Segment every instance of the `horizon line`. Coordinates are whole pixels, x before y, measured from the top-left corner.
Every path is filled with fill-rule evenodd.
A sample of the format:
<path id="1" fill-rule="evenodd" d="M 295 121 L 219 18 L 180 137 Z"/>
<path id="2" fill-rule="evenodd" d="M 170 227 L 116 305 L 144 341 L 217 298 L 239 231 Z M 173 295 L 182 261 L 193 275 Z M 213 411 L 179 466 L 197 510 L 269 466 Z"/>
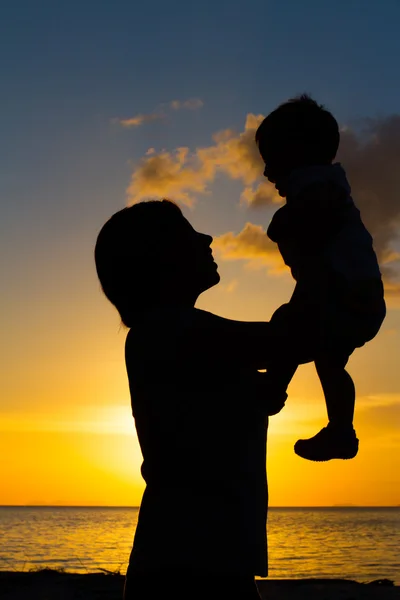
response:
<path id="1" fill-rule="evenodd" d="M 0 504 L 0 508 L 111 508 L 134 509 L 139 509 L 141 505 L 105 505 L 63 504 Z M 268 506 L 268 509 L 273 509 L 277 508 L 282 509 L 292 508 L 301 509 L 332 508 L 400 508 L 400 504 L 390 505 L 370 505 L 348 504 L 342 503 L 344 504 L 320 505 L 276 505 Z"/>

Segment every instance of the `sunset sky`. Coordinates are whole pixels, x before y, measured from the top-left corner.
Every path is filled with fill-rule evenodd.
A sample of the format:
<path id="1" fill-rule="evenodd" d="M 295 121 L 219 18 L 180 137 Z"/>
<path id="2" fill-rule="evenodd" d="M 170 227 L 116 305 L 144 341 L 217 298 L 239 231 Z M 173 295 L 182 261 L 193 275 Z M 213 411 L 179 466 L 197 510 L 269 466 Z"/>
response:
<path id="1" fill-rule="evenodd" d="M 342 128 L 341 161 L 347 167 L 356 202 L 376 240 L 387 292 L 388 317 L 377 339 L 355 353 L 348 365 L 358 390 L 355 425 L 361 442 L 357 459 L 320 464 L 306 462 L 293 454 L 294 441 L 314 435 L 326 421 L 323 398 L 313 366 L 301 367 L 292 383 L 285 411 L 272 418 L 267 449 L 271 506 L 355 504 L 360 505 L 400 505 L 400 253 L 400 85 L 398 76 L 400 5 L 396 0 L 376 1 L 253 0 L 192 3 L 179 0 L 150 2 L 75 0 L 64 2 L 23 0 L 3 4 L 0 22 L 1 107 L 0 120 L 1 383 L 0 394 L 0 504 L 139 505 L 143 486 L 140 471 L 141 457 L 133 423 L 124 359 L 125 328 L 121 327 L 117 312 L 102 296 L 94 268 L 93 249 L 100 227 L 113 212 L 137 200 L 165 195 L 178 201 L 194 227 L 213 236 L 221 284 L 201 297 L 198 306 L 226 317 L 245 320 L 266 320 L 290 294 L 294 284 L 264 232 L 278 204 L 275 194 L 261 178 L 262 168 L 253 139 L 259 120 L 286 98 L 307 91 L 333 111 Z"/>

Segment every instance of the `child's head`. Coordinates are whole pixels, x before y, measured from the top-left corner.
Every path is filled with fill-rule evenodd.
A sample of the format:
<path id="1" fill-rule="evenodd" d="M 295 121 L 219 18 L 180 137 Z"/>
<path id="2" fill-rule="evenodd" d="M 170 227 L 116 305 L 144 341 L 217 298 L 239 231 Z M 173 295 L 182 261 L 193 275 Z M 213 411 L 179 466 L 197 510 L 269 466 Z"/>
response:
<path id="1" fill-rule="evenodd" d="M 195 231 L 176 204 L 167 200 L 140 202 L 121 210 L 114 214 L 103 226 L 97 238 L 95 249 L 95 260 L 97 272 L 102 288 L 106 296 L 119 312 L 123 323 L 129 327 L 135 314 L 151 307 L 191 303 L 195 302 L 198 295 L 219 282 L 217 266 L 213 259 L 211 249 L 212 237 Z"/>
<path id="2" fill-rule="evenodd" d="M 282 104 L 265 118 L 257 129 L 256 140 L 261 155 L 266 165 L 264 175 L 275 185 L 282 196 L 286 195 L 286 183 L 291 171 L 302 166 L 331 164 L 335 157 L 338 149 L 340 138 L 338 123 L 331 113 L 305 94 L 294 98 Z"/>

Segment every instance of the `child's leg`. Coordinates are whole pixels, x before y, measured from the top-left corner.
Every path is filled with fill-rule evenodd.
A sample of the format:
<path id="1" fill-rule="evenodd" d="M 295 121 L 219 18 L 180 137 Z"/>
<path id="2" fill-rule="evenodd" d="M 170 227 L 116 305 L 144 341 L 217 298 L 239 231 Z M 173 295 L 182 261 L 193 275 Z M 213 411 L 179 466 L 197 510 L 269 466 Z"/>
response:
<path id="1" fill-rule="evenodd" d="M 329 424 L 313 437 L 309 439 L 298 440 L 295 445 L 295 453 L 306 459 L 316 461 L 327 461 L 333 459 L 350 459 L 355 457 L 358 451 L 358 441 L 353 426 L 353 421 L 355 398 L 355 388 L 352 379 L 345 369 L 349 356 L 343 357 L 329 355 L 320 357 L 314 362 L 324 391 L 329 420 Z"/>
<path id="2" fill-rule="evenodd" d="M 329 421 L 332 426 L 343 428 L 353 428 L 353 423 L 355 400 L 355 387 L 352 378 L 344 368 L 348 361 L 348 357 L 335 357 L 327 356 L 315 360 L 315 365 L 324 393 Z"/>

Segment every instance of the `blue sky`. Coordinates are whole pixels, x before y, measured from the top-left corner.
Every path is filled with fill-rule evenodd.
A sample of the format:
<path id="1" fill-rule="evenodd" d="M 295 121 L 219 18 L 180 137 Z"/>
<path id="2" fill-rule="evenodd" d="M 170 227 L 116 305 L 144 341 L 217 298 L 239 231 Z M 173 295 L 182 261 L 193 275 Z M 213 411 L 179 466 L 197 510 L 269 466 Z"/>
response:
<path id="1" fill-rule="evenodd" d="M 3 4 L 0 31 L 1 96 L 3 100 L 0 147 L 1 171 L 2 221 L 7 230 L 23 227 L 28 214 L 30 225 L 46 213 L 56 229 L 58 219 L 63 215 L 63 227 L 78 225 L 70 213 L 81 209 L 82 221 L 90 220 L 95 194 L 98 207 L 123 201 L 129 171 L 127 160 L 136 161 L 149 146 L 170 147 L 208 144 L 213 131 L 233 126 L 241 127 L 247 112 L 264 113 L 289 96 L 307 89 L 331 108 L 342 122 L 395 112 L 400 103 L 400 86 L 397 75 L 400 44 L 398 33 L 400 6 L 396 1 L 372 2 L 351 1 L 327 2 L 268 1 L 184 3 L 180 1 L 143 3 L 123 1 L 78 2 L 26 1 Z M 110 119 L 151 110 L 161 103 L 198 96 L 204 100 L 204 109 L 195 117 L 186 114 L 166 128 L 148 127 L 131 135 L 110 126 Z"/>
<path id="2" fill-rule="evenodd" d="M 242 130 L 247 112 L 265 113 L 291 95 L 306 90 L 331 108 L 341 123 L 352 123 L 363 117 L 380 117 L 396 112 L 400 102 L 398 71 L 400 6 L 397 1 L 373 2 L 262 1 L 185 3 L 181 2 L 64 2 L 26 1 L 4 3 L 0 25 L 0 91 L 3 102 L 0 125 L 1 252 L 6 257 L 5 274 L 14 282 L 66 264 L 89 268 L 89 250 L 96 232 L 107 216 L 125 203 L 125 191 L 135 164 L 149 147 L 173 149 L 183 145 L 192 148 L 210 144 L 212 133 L 230 127 Z M 201 197 L 192 216 L 196 225 L 216 234 L 240 227 L 246 215 L 238 208 L 236 183 L 220 178 L 214 183 L 213 198 Z M 120 128 L 111 120 L 151 111 L 174 99 L 201 98 L 205 104 L 200 112 L 182 112 L 162 126 L 158 122 L 133 131 Z"/>

